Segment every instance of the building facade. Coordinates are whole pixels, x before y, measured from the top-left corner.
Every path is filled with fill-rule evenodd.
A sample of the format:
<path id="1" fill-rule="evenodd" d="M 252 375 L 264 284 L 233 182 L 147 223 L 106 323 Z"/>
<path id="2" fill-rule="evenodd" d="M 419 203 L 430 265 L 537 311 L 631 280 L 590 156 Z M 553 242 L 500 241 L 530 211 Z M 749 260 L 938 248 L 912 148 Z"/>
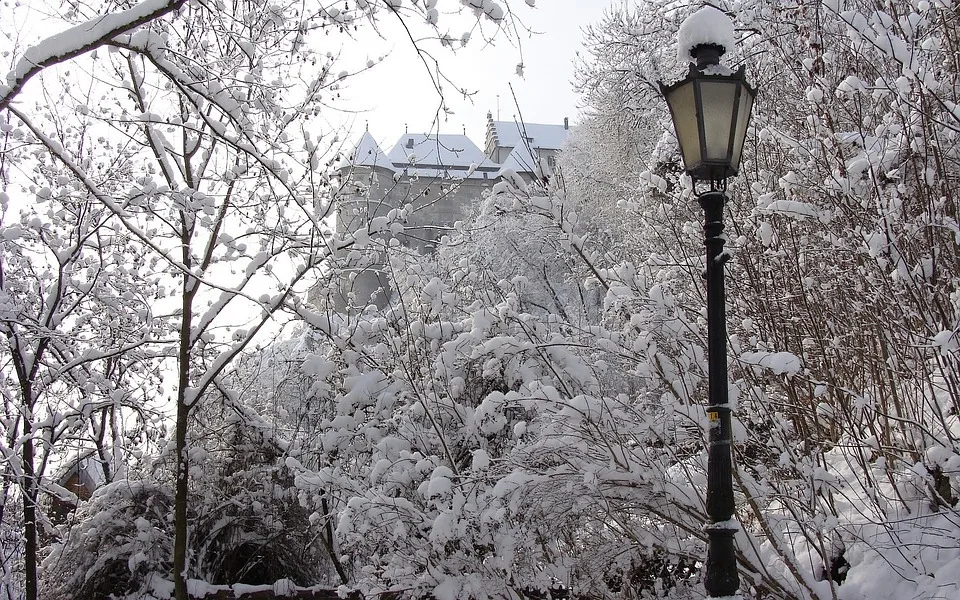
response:
<path id="1" fill-rule="evenodd" d="M 344 233 L 367 229 L 379 216 L 398 223 L 389 235 L 379 234 L 369 241 L 361 254 L 354 253 L 341 279 L 334 303 L 338 310 L 375 305 L 382 308 L 389 302 L 391 290 L 389 275 L 382 251 L 388 238 L 396 239 L 404 247 L 423 253 L 431 253 L 439 240 L 470 212 L 470 206 L 502 178 L 522 177 L 526 182 L 549 179 L 554 173 L 557 155 L 569 132 L 569 123 L 566 119 L 563 125 L 529 124 L 494 120 L 488 112 L 485 144 L 483 151 L 465 135 L 437 134 L 404 134 L 389 152 L 384 152 L 369 132 L 364 133 L 352 153 L 343 160 L 338 168 L 341 184 L 336 220 L 337 233 Z"/>

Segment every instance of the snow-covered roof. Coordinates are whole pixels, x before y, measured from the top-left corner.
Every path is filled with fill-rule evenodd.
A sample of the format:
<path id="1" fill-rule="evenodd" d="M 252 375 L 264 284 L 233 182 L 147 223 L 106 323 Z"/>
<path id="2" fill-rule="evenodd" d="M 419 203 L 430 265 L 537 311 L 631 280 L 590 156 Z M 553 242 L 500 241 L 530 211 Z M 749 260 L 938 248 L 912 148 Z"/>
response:
<path id="1" fill-rule="evenodd" d="M 480 179 L 491 178 L 499 167 L 493 162 L 465 135 L 445 134 L 436 135 L 418 134 L 404 134 L 389 153 L 384 153 L 369 132 L 364 132 L 354 151 L 342 160 L 338 168 L 359 167 L 377 167 L 400 173 L 410 177 L 452 179 Z"/>
<path id="2" fill-rule="evenodd" d="M 360 166 L 384 168 L 409 177 L 451 179 L 491 179 L 499 177 L 504 170 L 541 175 L 551 170 L 543 163 L 547 159 L 540 154 L 541 150 L 554 151 L 560 149 L 569 133 L 569 128 L 563 125 L 529 124 L 519 125 L 513 122 L 495 121 L 490 118 L 488 122 L 488 144 L 492 141 L 496 147 L 513 149 L 501 165 L 488 156 L 465 135 L 405 133 L 388 153 L 384 153 L 369 132 L 365 132 L 354 151 L 341 162 L 340 168 Z"/>
<path id="3" fill-rule="evenodd" d="M 488 179 L 498 167 L 465 135 L 449 134 L 430 135 L 409 133 L 403 135 L 394 147 L 387 155 L 387 159 L 395 170 L 411 177 L 451 179 L 483 179 L 486 171 Z"/>
<path id="4" fill-rule="evenodd" d="M 724 12 L 711 6 L 704 6 L 686 18 L 678 30 L 678 58 L 680 62 L 696 62 L 691 52 L 696 46 L 709 44 L 721 46 L 728 52 L 732 51 L 735 46 L 735 31 L 733 23 Z"/>
<path id="5" fill-rule="evenodd" d="M 88 492 L 92 492 L 106 483 L 106 478 L 103 471 L 103 466 L 92 450 L 71 463 L 60 476 L 57 483 L 64 486 L 74 474 L 78 477 L 78 482 L 87 488 Z"/>
<path id="6" fill-rule="evenodd" d="M 487 159 L 484 154 L 466 135 L 446 134 L 435 135 L 415 134 L 404 134 L 388 154 L 389 160 L 396 166 L 415 164 L 421 167 L 431 166 L 468 167 L 472 164 L 481 164 Z"/>
<path id="7" fill-rule="evenodd" d="M 534 149 L 560 149 L 569 133 L 569 129 L 563 125 L 520 123 L 505 121 L 495 121 L 491 119 L 488 123 L 488 136 L 494 136 L 497 147 L 511 147 L 528 146 Z"/>
<path id="8" fill-rule="evenodd" d="M 530 173 L 538 176 L 542 176 L 546 166 L 542 164 L 542 159 L 537 159 L 526 145 L 519 145 L 513 149 L 497 173 L 497 177 L 501 176 L 505 171 L 510 170 L 519 173 Z"/>

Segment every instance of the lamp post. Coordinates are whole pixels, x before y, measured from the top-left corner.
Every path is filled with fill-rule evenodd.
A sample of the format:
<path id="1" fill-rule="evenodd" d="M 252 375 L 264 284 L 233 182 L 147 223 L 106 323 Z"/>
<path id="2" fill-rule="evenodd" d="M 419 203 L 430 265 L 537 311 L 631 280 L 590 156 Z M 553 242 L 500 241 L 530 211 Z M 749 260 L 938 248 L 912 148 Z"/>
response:
<path id="1" fill-rule="evenodd" d="M 726 15 L 713 7 L 704 7 L 689 17 L 680 28 L 678 49 L 683 59 L 693 59 L 686 79 L 669 86 L 661 85 L 661 90 L 669 106 L 686 171 L 692 177 L 699 202 L 704 211 L 704 229 L 706 252 L 709 394 L 707 412 L 709 422 L 706 507 L 709 520 L 705 527 L 708 537 L 708 550 L 704 583 L 710 598 L 734 596 L 739 587 L 734 540 L 737 525 L 732 521 L 735 508 L 733 492 L 731 418 L 728 396 L 724 279 L 723 266 L 728 257 L 723 251 L 723 207 L 726 200 L 726 178 L 737 174 L 755 93 L 745 79 L 743 66 L 736 73 L 719 64 L 721 55 L 733 46 L 733 27 Z M 697 192 L 697 185 L 709 182 L 709 191 Z"/>

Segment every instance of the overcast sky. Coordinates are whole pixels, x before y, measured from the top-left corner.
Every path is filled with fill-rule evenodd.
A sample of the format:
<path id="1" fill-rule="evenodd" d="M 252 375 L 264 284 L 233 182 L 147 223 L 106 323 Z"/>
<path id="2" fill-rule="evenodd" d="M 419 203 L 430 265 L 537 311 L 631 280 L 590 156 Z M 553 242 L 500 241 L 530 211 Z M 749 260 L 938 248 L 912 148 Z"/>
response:
<path id="1" fill-rule="evenodd" d="M 571 84 L 574 73 L 573 62 L 578 51 L 582 50 L 582 26 L 599 22 L 606 8 L 624 0 L 538 0 L 533 9 L 520 0 L 514 0 L 510 3 L 524 24 L 535 33 L 519 32 L 519 47 L 500 33 L 489 43 L 484 40 L 496 31 L 489 23 L 484 23 L 484 31 L 474 30 L 466 47 L 455 52 L 437 52 L 442 70 L 460 87 L 477 92 L 467 101 L 448 84 L 447 102 L 455 112 L 440 124 L 440 133 L 466 133 L 478 145 L 483 145 L 488 110 L 501 120 L 513 120 L 518 111 L 510 90 L 512 84 L 524 121 L 562 124 L 565 116 L 575 123 L 579 113 L 579 99 Z M 406 33 L 393 18 L 379 25 L 388 42 L 372 37 L 361 40 L 370 53 L 367 57 L 349 57 L 363 62 L 387 54 L 383 62 L 368 71 L 351 78 L 342 93 L 342 104 L 354 109 L 351 137 L 358 138 L 368 122 L 371 135 L 388 151 L 408 127 L 410 132 L 433 132 L 439 100 L 424 66 L 404 37 Z M 471 21 L 441 14 L 439 25 L 457 39 Z M 521 54 L 524 67 L 522 78 L 516 73 Z"/>
<path id="2" fill-rule="evenodd" d="M 455 112 L 439 123 L 440 133 L 465 133 L 482 148 L 488 110 L 499 120 L 512 121 L 520 110 L 526 122 L 562 124 L 565 116 L 576 124 L 579 113 L 579 98 L 572 86 L 576 53 L 582 50 L 582 27 L 600 22 L 605 10 L 627 0 L 537 0 L 532 8 L 526 0 L 510 0 L 509 5 L 526 30 L 502 32 L 488 19 L 477 20 L 466 8 L 461 15 L 441 13 L 437 26 L 457 40 L 455 53 L 441 47 L 433 40 L 420 45 L 435 55 L 444 74 L 457 86 L 446 82 L 444 91 L 448 106 Z M 346 80 L 336 107 L 352 114 L 328 114 L 330 124 L 338 128 L 349 127 L 347 147 L 360 137 L 366 124 L 376 140 L 388 151 L 404 132 L 435 133 L 440 99 L 400 20 L 383 13 L 377 23 L 381 36 L 375 35 L 369 26 L 361 26 L 344 47 L 335 69 L 353 72 L 383 55 L 384 61 Z M 49 35 L 47 21 L 28 5 L 15 28 L 22 43 L 33 43 Z M 317 38 L 317 49 L 335 51 L 341 40 L 334 36 Z M 431 31 L 414 17 L 406 22 L 415 37 Z M 459 0 L 443 0 L 436 5 L 442 10 L 461 9 Z M 459 38 L 468 29 L 472 35 L 465 47 L 460 48 Z M 455 90 L 459 87 L 473 93 L 469 100 Z M 523 76 L 517 75 L 517 65 L 523 61 Z"/>

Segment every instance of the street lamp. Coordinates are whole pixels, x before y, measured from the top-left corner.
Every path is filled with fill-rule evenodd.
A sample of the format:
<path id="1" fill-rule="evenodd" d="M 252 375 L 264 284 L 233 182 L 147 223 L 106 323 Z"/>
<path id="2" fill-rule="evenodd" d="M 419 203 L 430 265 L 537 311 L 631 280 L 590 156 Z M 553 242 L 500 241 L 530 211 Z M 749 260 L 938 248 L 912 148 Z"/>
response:
<path id="1" fill-rule="evenodd" d="M 731 418 L 728 396 L 724 279 L 723 266 L 728 256 L 723 253 L 723 207 L 726 200 L 726 178 L 737 174 L 755 93 L 745 79 L 743 66 L 736 73 L 720 64 L 720 56 L 734 45 L 733 25 L 724 13 L 712 7 L 704 7 L 685 20 L 678 35 L 678 49 L 682 59 L 693 60 L 687 77 L 674 85 L 660 87 L 670 109 L 686 172 L 692 177 L 695 192 L 704 211 L 704 228 L 706 252 L 709 394 L 707 412 L 709 422 L 706 508 L 709 520 L 705 527 L 708 537 L 708 550 L 704 582 L 711 599 L 736 595 L 739 585 L 734 540 L 737 527 L 733 519 L 735 509 L 732 476 Z M 697 193 L 697 184 L 709 181 L 709 191 Z"/>

